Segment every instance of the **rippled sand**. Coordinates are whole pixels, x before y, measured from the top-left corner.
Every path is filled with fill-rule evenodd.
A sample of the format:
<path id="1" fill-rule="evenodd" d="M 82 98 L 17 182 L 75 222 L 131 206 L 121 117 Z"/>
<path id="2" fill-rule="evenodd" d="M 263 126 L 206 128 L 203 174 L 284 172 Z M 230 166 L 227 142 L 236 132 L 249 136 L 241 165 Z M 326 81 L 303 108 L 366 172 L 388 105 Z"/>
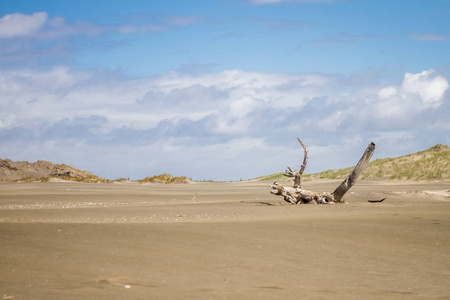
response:
<path id="1" fill-rule="evenodd" d="M 0 299 L 275 299 L 320 299 L 324 298 L 355 299 L 407 299 L 411 298 L 450 299 L 450 199 L 448 195 L 449 183 L 384 182 L 363 180 L 357 182 L 346 197 L 348 204 L 328 205 L 289 205 L 280 198 L 269 194 L 269 183 L 253 182 L 221 183 L 199 183 L 175 185 L 48 183 L 0 183 Z M 315 191 L 331 191 L 338 185 L 336 181 L 305 181 L 305 188 Z M 367 202 L 385 197 L 382 203 Z"/>

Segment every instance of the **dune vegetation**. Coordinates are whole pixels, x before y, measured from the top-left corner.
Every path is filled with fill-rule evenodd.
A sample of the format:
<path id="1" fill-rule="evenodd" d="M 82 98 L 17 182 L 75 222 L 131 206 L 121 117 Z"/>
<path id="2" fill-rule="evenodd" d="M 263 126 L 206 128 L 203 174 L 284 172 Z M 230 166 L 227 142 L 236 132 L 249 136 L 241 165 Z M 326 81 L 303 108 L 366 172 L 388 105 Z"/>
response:
<path id="1" fill-rule="evenodd" d="M 450 148 L 446 145 L 438 144 L 428 149 L 416 153 L 394 158 L 389 158 L 377 159 L 369 163 L 362 174 L 361 179 L 366 179 L 370 178 L 377 179 L 404 180 L 446 180 L 450 179 Z M 304 180 L 315 178 L 334 179 L 344 179 L 350 173 L 354 166 L 348 168 L 333 170 L 328 170 L 313 174 L 304 174 Z M 287 178 L 283 176 L 283 172 L 273 174 L 257 178 L 257 180 L 279 181 Z"/>
<path id="2" fill-rule="evenodd" d="M 38 178 L 32 177 L 26 177 L 19 179 L 14 180 L 14 182 L 48 182 L 54 180 L 60 180 L 77 182 L 92 183 L 111 183 L 115 181 L 107 179 L 106 179 L 99 177 L 95 175 L 91 175 L 84 177 L 76 177 L 67 175 L 59 176 L 55 176 L 57 175 L 53 176 L 46 176 Z"/>
<path id="3" fill-rule="evenodd" d="M 160 183 L 164 184 L 179 183 L 187 183 L 191 181 L 193 181 L 192 180 L 184 176 L 178 176 L 180 177 L 169 175 L 171 174 L 163 173 L 165 174 L 156 175 L 151 177 L 147 177 L 141 180 L 138 180 L 139 183 Z"/>

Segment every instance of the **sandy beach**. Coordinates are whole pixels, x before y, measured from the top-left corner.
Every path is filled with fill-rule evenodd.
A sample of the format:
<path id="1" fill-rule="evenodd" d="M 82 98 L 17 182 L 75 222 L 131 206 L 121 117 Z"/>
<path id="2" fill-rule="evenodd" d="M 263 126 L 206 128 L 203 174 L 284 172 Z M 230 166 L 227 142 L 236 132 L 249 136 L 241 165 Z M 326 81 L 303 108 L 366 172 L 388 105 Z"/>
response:
<path id="1" fill-rule="evenodd" d="M 450 203 L 448 182 L 390 182 L 359 180 L 345 197 L 347 204 L 325 205 L 290 205 L 281 198 L 269 194 L 269 182 L 197 183 L 172 185 L 127 183 L 119 184 L 93 184 L 62 182 L 34 183 L 0 183 L 0 299 L 327 299 L 450 299 Z M 304 188 L 314 191 L 333 191 L 340 181 L 305 181 Z M 382 203 L 367 202 L 385 197 Z"/>

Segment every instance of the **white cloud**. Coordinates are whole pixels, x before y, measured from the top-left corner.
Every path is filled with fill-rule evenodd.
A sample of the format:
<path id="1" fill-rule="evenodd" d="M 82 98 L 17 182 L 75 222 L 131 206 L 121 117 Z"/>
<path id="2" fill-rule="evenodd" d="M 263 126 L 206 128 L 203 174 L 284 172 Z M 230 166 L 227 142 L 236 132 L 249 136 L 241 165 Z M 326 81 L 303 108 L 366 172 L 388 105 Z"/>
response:
<path id="1" fill-rule="evenodd" d="M 393 86 L 389 86 L 389 87 L 384 88 L 379 91 L 378 96 L 382 99 L 386 99 L 397 94 L 397 88 Z"/>
<path id="2" fill-rule="evenodd" d="M 350 110 L 348 111 L 334 111 L 329 113 L 328 116 L 324 117 L 325 118 L 320 118 L 320 120 L 315 120 L 313 119 L 309 121 L 315 123 L 316 121 L 318 129 L 319 128 L 325 132 L 335 132 L 344 120 L 348 117 L 351 112 Z"/>
<path id="3" fill-rule="evenodd" d="M 241 118 L 246 116 L 251 112 L 255 110 L 258 105 L 258 101 L 257 101 L 251 97 L 247 96 L 247 97 L 238 98 L 238 99 L 231 100 L 229 107 L 230 115 L 233 118 Z"/>
<path id="4" fill-rule="evenodd" d="M 47 12 L 36 12 L 30 15 L 16 13 L 3 16 L 0 20 L 0 38 L 7 38 L 26 37 L 36 39 L 53 39 L 66 36 L 83 35 L 96 35 L 107 29 L 103 26 L 84 21 L 78 21 L 72 24 L 67 23 L 62 17 L 49 18 Z"/>
<path id="5" fill-rule="evenodd" d="M 410 125 L 416 117 L 424 113 L 425 110 L 438 108 L 444 104 L 446 93 L 449 87 L 447 79 L 437 73 L 433 70 L 425 70 L 417 74 L 410 73 L 406 73 L 401 84 L 396 86 L 391 85 L 378 91 L 378 98 L 372 101 L 372 108 L 370 112 L 370 117 L 374 116 L 383 121 L 386 126 L 394 126 L 393 123 L 399 124 Z"/>
<path id="6" fill-rule="evenodd" d="M 295 136 L 300 137 L 312 151 L 307 173 L 351 165 L 371 140 L 381 143 L 378 152 L 384 147 L 406 149 L 418 141 L 448 143 L 448 114 L 450 104 L 447 97 L 448 80 L 431 70 L 415 74 L 406 73 L 401 84 L 388 83 L 384 88 L 371 81 L 355 84 L 352 79 L 344 76 L 319 74 L 279 74 L 230 70 L 218 73 L 190 75 L 173 72 L 157 76 L 132 79 L 106 72 L 76 71 L 63 66 L 44 71 L 22 69 L 0 70 L 0 137 L 2 141 L 0 156 L 18 160 L 31 160 L 40 152 L 44 157 L 35 158 L 59 162 L 70 163 L 106 177 L 138 177 L 147 170 L 146 176 L 161 171 L 193 176 L 199 179 L 232 179 L 247 178 L 282 170 L 299 162 L 299 151 Z M 119 157 L 122 163 L 114 168 L 111 162 L 119 160 L 117 153 L 127 153 Z M 83 165 L 88 158 L 94 169 Z M 130 169 L 127 174 L 120 173 L 127 165 Z M 146 160 L 142 166 L 133 162 Z M 34 154 L 32 149 L 42 149 Z"/>
<path id="7" fill-rule="evenodd" d="M 403 97 L 405 98 L 412 94 L 419 95 L 424 107 L 431 107 L 435 108 L 440 106 L 444 98 L 444 93 L 449 89 L 449 84 L 447 80 L 443 77 L 438 75 L 432 70 L 427 70 L 416 74 L 406 73 L 402 85 L 402 89 L 404 93 Z"/>
<path id="8" fill-rule="evenodd" d="M 5 16 L 0 19 L 0 38 L 7 38 L 27 36 L 31 36 L 35 34 L 43 28 L 44 24 L 48 21 L 48 17 L 46 12 L 36 12 L 31 15 L 26 15 L 18 13 L 10 14 Z"/>

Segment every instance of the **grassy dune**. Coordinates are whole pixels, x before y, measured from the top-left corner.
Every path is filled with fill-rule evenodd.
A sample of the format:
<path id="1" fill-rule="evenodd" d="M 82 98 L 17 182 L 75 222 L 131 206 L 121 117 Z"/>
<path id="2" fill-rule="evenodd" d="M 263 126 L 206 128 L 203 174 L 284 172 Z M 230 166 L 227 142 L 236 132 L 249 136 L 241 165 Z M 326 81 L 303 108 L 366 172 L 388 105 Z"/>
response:
<path id="1" fill-rule="evenodd" d="M 390 158 L 378 159 L 369 163 L 362 175 L 362 179 L 369 178 L 375 178 L 395 180 L 445 180 L 450 179 L 450 150 L 449 146 L 438 144 L 428 149 L 416 153 L 394 158 Z M 343 169 L 333 170 L 327 170 L 319 173 L 303 175 L 305 179 L 311 178 L 344 179 L 350 173 L 354 166 Z M 259 180 L 276 181 L 285 178 L 282 172 L 281 172 L 257 178 Z"/>

